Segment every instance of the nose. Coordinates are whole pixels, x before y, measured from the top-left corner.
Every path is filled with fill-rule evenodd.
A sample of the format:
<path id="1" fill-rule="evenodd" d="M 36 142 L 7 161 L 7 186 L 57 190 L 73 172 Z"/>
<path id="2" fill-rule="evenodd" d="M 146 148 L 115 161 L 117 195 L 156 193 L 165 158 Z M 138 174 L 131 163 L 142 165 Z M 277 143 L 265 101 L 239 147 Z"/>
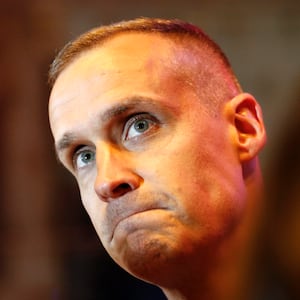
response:
<path id="1" fill-rule="evenodd" d="M 121 154 L 121 151 L 118 151 L 110 147 L 105 150 L 105 152 L 103 148 L 100 155 L 96 154 L 97 166 L 97 175 L 94 186 L 95 191 L 99 198 L 104 201 L 107 202 L 111 201 L 120 197 L 139 188 L 143 180 L 130 166 L 129 160 L 127 159 L 126 155 Z"/>

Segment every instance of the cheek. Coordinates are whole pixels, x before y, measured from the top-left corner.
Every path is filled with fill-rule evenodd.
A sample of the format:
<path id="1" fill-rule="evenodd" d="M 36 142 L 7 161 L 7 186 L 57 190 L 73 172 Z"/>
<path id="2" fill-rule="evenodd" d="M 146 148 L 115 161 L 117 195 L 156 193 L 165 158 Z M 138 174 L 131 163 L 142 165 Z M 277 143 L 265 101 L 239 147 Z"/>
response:
<path id="1" fill-rule="evenodd" d="M 82 203 L 85 209 L 91 218 L 92 218 L 91 214 L 92 214 L 94 210 L 96 194 L 95 193 L 90 187 L 86 187 L 81 185 L 79 185 L 79 187 L 81 198 Z"/>
<path id="2" fill-rule="evenodd" d="M 82 202 L 84 207 L 89 214 L 92 210 L 92 206 L 94 205 L 94 199 L 96 196 L 95 190 L 94 189 L 95 175 L 90 173 L 86 172 L 77 178 L 77 182 L 80 192 Z"/>
<path id="3" fill-rule="evenodd" d="M 209 228 L 217 234 L 233 226 L 239 220 L 243 210 L 245 197 L 245 189 L 240 165 L 236 155 L 228 137 L 224 136 L 216 137 L 211 137 L 202 133 L 199 135 L 182 135 L 181 139 L 175 139 L 165 148 L 158 153 L 153 154 L 152 164 L 149 168 L 155 170 L 151 179 L 155 183 L 155 187 L 173 195 L 178 201 L 178 213 L 188 222 L 199 223 L 201 228 L 205 227 Z M 206 137 L 203 141 L 196 144 L 195 141 L 200 141 L 199 136 Z"/>
<path id="4" fill-rule="evenodd" d="M 80 192 L 82 203 L 92 222 L 98 234 L 99 232 L 99 228 L 102 228 L 103 217 L 106 204 L 106 203 L 100 200 L 95 192 L 94 187 L 94 180 L 90 178 L 89 180 L 89 176 L 79 183 L 78 184 Z"/>

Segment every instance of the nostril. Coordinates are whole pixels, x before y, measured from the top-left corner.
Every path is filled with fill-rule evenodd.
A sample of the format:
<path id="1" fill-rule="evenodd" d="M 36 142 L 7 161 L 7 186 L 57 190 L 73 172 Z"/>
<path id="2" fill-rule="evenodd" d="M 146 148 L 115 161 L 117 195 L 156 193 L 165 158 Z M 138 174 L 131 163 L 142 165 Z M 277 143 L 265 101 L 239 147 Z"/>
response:
<path id="1" fill-rule="evenodd" d="M 104 180 L 97 177 L 94 185 L 94 189 L 98 197 L 102 200 L 106 202 L 113 200 L 133 191 L 139 188 L 140 184 L 142 183 L 143 179 L 137 175 L 133 173 L 127 173 L 124 175 L 116 175 L 119 177 Z"/>
<path id="2" fill-rule="evenodd" d="M 127 183 L 124 183 L 120 184 L 116 187 L 113 190 L 113 194 L 117 195 L 124 194 L 132 190 L 131 186 Z"/>

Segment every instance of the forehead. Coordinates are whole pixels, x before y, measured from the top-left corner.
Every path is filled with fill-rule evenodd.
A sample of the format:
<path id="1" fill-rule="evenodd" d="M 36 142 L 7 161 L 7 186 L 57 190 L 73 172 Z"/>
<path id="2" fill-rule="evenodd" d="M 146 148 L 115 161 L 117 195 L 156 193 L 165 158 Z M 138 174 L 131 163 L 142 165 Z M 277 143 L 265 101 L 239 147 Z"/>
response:
<path id="1" fill-rule="evenodd" d="M 190 81 L 182 74 L 190 72 L 183 72 L 183 70 L 188 69 L 191 61 L 191 53 L 183 47 L 176 45 L 169 39 L 156 34 L 134 33 L 127 33 L 116 36 L 99 46 L 84 52 L 69 65 L 59 76 L 53 88 L 49 102 L 50 124 L 55 119 L 59 119 L 60 123 L 64 117 L 62 114 L 68 113 L 68 119 L 72 114 L 74 123 L 77 117 L 84 115 L 82 110 L 86 109 L 89 114 L 87 104 L 101 103 L 101 110 L 122 98 L 130 98 L 132 94 L 139 95 L 151 98 L 159 98 L 159 96 L 168 95 L 165 99 L 172 98 L 172 92 L 175 97 L 182 87 L 186 85 Z"/>
<path id="2" fill-rule="evenodd" d="M 169 70 L 179 72 L 193 65 L 195 59 L 191 59 L 191 45 L 187 48 L 180 44 L 174 42 L 171 38 L 155 33 L 148 33 L 128 32 L 119 34 L 109 39 L 100 45 L 88 50 L 84 51 L 76 57 L 72 63 L 66 67 L 58 77 L 58 79 L 54 86 L 52 92 L 57 91 L 61 81 L 65 86 L 65 81 L 71 77 L 72 82 L 76 78 L 80 83 L 84 78 L 94 70 L 99 77 L 110 71 L 110 75 L 116 75 L 120 74 L 124 71 L 128 72 L 135 70 L 150 72 L 154 69 L 156 73 L 160 70 Z"/>
<path id="3" fill-rule="evenodd" d="M 138 33 L 127 33 L 119 34 L 105 41 L 98 46 L 84 51 L 68 66 L 66 68 L 61 75 L 66 74 L 68 70 L 72 69 L 73 72 L 79 69 L 81 71 L 85 70 L 89 72 L 97 67 L 97 72 L 102 71 L 122 71 L 122 67 L 126 67 L 126 71 L 135 70 L 147 67 L 148 71 L 152 65 L 158 67 L 162 62 L 164 66 L 172 63 L 176 56 L 175 54 L 180 51 L 179 48 L 174 51 L 174 44 L 171 40 L 156 34 Z"/>

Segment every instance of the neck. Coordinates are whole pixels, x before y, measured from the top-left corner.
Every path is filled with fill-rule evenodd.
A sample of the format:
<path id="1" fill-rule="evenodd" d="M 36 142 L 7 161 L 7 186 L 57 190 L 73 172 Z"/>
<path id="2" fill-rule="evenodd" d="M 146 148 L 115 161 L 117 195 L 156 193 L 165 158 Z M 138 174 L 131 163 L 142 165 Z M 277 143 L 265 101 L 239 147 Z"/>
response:
<path id="1" fill-rule="evenodd" d="M 183 272 L 177 282 L 176 289 L 169 289 L 161 288 L 169 300 L 219 300 L 223 299 L 242 300 L 252 299 L 251 295 L 253 291 L 254 281 L 254 270 L 257 245 L 256 241 L 262 203 L 262 197 L 261 192 L 262 188 L 260 170 L 254 176 L 250 176 L 246 178 L 247 194 L 247 206 L 242 221 L 228 239 L 208 251 L 208 256 L 204 265 L 203 260 L 199 262 L 196 258 L 192 260 L 192 266 L 186 266 L 187 272 Z"/>

